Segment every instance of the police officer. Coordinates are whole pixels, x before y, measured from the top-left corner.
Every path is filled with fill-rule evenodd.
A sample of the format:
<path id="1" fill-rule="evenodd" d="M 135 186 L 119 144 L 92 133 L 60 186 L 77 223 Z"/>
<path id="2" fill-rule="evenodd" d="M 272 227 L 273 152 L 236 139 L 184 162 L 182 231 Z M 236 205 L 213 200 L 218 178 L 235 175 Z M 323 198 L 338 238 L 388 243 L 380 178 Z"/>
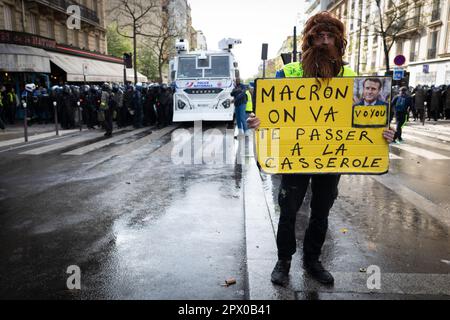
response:
<path id="1" fill-rule="evenodd" d="M 113 102 L 112 100 L 113 119 L 116 119 L 118 123 L 118 115 L 121 108 L 122 110 L 123 104 L 123 93 L 118 84 L 113 84 L 112 89 L 113 97 L 112 95 Z"/>
<path id="2" fill-rule="evenodd" d="M 133 124 L 134 128 L 142 128 L 143 124 L 143 115 L 142 94 L 141 95 L 142 88 L 142 83 L 137 83 L 136 86 L 136 90 L 134 91 L 133 98 L 134 116 L 134 120 Z"/>
<path id="3" fill-rule="evenodd" d="M 31 83 L 25 85 L 25 89 L 22 93 L 21 95 L 22 101 L 26 103 L 27 106 L 26 109 L 21 109 L 23 114 L 23 117 L 26 117 L 31 119 L 33 115 L 33 102 L 34 104 L 33 98 L 33 94 L 36 89 L 36 88 L 35 84 Z M 30 121 L 28 125 L 32 125 L 32 121 Z M 23 103 L 22 106 L 23 108 Z"/>
<path id="4" fill-rule="evenodd" d="M 168 87 L 166 84 L 162 84 L 161 87 L 159 98 L 159 122 L 160 126 L 164 127 L 170 124 L 171 119 L 169 119 L 170 115 L 170 109 L 173 108 L 173 99 Z"/>
<path id="5" fill-rule="evenodd" d="M 111 137 L 113 129 L 113 108 L 112 89 L 109 83 L 104 83 L 102 87 L 102 94 L 100 108 L 99 112 L 100 116 L 100 120 L 103 120 L 103 124 L 105 131 L 106 129 L 105 137 Z"/>
<path id="6" fill-rule="evenodd" d="M 42 88 L 40 94 L 39 102 L 40 118 L 41 123 L 44 122 L 42 123 L 48 124 L 50 121 L 51 107 L 51 103 L 50 98 L 48 92 L 46 88 Z"/>
<path id="7" fill-rule="evenodd" d="M 5 109 L 5 105 L 4 100 L 5 100 L 3 96 L 4 95 L 6 90 L 4 86 L 0 87 L 0 129 L 5 130 L 5 125 L 3 119 L 4 119 Z"/>

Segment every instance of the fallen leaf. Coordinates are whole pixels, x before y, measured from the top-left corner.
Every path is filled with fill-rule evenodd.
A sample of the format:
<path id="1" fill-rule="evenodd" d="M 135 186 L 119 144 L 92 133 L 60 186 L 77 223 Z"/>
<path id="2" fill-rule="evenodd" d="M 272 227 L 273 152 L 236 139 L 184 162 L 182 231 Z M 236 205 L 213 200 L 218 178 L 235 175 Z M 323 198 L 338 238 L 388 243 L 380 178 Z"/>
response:
<path id="1" fill-rule="evenodd" d="M 344 228 L 340 229 L 340 232 L 344 234 L 345 234 L 349 231 L 347 230 L 349 229 Z"/>
<path id="2" fill-rule="evenodd" d="M 225 283 L 228 287 L 229 286 L 235 284 L 236 284 L 236 279 L 234 278 L 230 278 L 226 280 Z"/>
<path id="3" fill-rule="evenodd" d="M 362 273 L 367 273 L 367 269 L 365 268 L 361 268 L 358 270 Z"/>

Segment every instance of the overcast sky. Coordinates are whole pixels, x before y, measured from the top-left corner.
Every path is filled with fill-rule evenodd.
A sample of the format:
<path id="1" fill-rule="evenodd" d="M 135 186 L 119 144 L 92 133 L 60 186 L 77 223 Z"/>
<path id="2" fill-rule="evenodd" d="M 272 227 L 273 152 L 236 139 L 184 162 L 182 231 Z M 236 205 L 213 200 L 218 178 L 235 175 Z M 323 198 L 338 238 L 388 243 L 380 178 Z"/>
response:
<path id="1" fill-rule="evenodd" d="M 275 57 L 286 37 L 293 34 L 293 29 L 297 20 L 297 14 L 305 10 L 302 0 L 188 0 L 192 11 L 192 24 L 195 29 L 203 31 L 207 40 L 208 49 L 217 50 L 219 41 L 224 38 L 237 38 L 242 40 L 242 44 L 237 46 L 233 51 L 240 65 L 241 78 L 245 79 L 252 77 L 257 73 L 260 62 L 262 43 L 269 43 L 269 58 Z"/>

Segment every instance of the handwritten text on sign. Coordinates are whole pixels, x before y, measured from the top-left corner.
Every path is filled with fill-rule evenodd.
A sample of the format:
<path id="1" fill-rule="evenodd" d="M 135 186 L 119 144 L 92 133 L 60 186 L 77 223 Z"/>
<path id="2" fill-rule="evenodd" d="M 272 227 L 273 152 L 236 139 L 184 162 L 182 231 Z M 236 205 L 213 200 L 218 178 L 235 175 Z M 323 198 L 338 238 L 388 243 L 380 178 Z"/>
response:
<path id="1" fill-rule="evenodd" d="M 334 78 L 319 85 L 315 78 L 286 78 L 284 79 L 258 79 L 256 89 L 256 104 L 257 116 L 261 121 L 261 125 L 256 134 L 258 160 L 263 170 L 269 173 L 363 173 L 380 174 L 388 171 L 389 163 L 389 152 L 388 145 L 382 134 L 387 125 L 388 113 L 388 105 L 355 105 L 354 100 L 354 78 Z"/>

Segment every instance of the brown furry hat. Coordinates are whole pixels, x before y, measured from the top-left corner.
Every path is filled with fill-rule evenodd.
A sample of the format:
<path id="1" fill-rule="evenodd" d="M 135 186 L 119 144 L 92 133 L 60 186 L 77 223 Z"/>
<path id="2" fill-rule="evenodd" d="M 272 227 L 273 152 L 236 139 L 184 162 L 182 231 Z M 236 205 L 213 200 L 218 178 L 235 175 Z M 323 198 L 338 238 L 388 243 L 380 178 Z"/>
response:
<path id="1" fill-rule="evenodd" d="M 305 51 L 310 48 L 313 44 L 314 35 L 318 35 L 322 31 L 333 33 L 336 39 L 336 45 L 343 55 L 345 54 L 345 50 L 347 45 L 347 41 L 345 38 L 345 28 L 344 24 L 330 13 L 325 11 L 323 11 L 309 18 L 305 25 L 303 32 L 303 39 L 302 50 Z"/>

